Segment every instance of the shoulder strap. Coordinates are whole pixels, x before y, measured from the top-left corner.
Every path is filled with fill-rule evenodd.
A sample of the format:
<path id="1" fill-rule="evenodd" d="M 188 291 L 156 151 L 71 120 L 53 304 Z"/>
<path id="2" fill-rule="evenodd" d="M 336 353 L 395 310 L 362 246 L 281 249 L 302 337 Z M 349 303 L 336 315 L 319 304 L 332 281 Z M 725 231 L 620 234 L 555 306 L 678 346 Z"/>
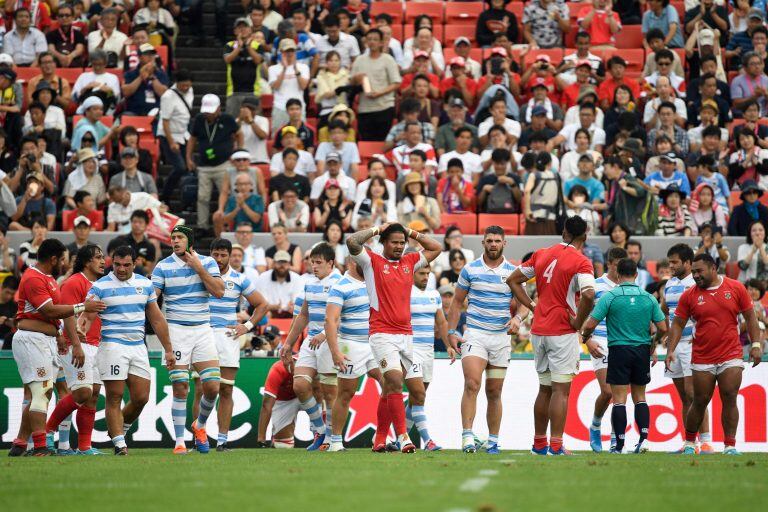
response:
<path id="1" fill-rule="evenodd" d="M 190 116 L 192 116 L 192 111 L 190 106 L 186 101 L 183 95 L 176 89 L 174 88 L 169 89 L 172 90 L 181 100 L 184 105 L 187 109 Z"/>

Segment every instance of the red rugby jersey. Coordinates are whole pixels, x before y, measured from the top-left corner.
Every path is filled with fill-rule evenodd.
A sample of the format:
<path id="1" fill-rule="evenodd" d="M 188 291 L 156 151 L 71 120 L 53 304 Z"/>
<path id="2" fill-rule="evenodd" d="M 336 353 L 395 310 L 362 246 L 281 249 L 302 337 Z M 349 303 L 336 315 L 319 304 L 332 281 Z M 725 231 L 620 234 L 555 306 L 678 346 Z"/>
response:
<path id="1" fill-rule="evenodd" d="M 18 301 L 17 320 L 29 319 L 41 321 L 52 325 L 59 328 L 60 321 L 56 319 L 49 319 L 38 312 L 39 308 L 50 302 L 57 304 L 61 304 L 60 292 L 56 281 L 51 275 L 45 274 L 40 271 L 34 266 L 26 269 L 20 281 L 18 293 Z"/>
<path id="2" fill-rule="evenodd" d="M 75 304 L 85 302 L 88 292 L 91 288 L 92 284 L 83 273 L 78 273 L 72 275 L 61 284 L 61 300 L 62 304 Z M 86 343 L 94 346 L 98 346 L 100 341 L 101 321 L 97 314 L 89 330 L 86 334 Z M 70 343 L 65 332 L 64 336 L 68 343 Z"/>
<path id="3" fill-rule="evenodd" d="M 264 393 L 280 401 L 288 401 L 293 400 L 296 396 L 293 390 L 293 375 L 289 373 L 281 361 L 277 361 L 270 369 L 264 387 Z"/>

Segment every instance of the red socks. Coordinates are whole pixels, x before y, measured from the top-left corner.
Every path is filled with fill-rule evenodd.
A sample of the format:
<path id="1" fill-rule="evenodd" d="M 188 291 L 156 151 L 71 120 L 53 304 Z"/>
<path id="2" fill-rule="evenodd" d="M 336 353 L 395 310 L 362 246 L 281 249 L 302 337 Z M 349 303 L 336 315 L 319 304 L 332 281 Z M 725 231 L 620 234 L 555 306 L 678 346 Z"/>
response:
<path id="1" fill-rule="evenodd" d="M 78 434 L 78 447 L 80 451 L 88 451 L 91 447 L 91 439 L 94 426 L 96 410 L 92 408 L 87 408 L 83 406 L 78 409 L 76 417 L 76 422 Z"/>
<path id="2" fill-rule="evenodd" d="M 406 418 L 402 392 L 398 393 L 392 393 L 387 396 L 389 413 L 393 422 L 396 434 L 398 436 L 406 434 Z"/>
<path id="3" fill-rule="evenodd" d="M 33 432 L 32 435 L 33 440 L 35 449 L 44 448 L 46 447 L 46 431 L 39 431 L 37 432 Z"/>
<path id="4" fill-rule="evenodd" d="M 540 436 L 536 436 L 535 434 L 533 445 L 535 449 L 540 450 L 541 450 L 547 447 L 547 437 L 546 435 Z"/>
<path id="5" fill-rule="evenodd" d="M 736 438 L 734 437 L 726 437 L 728 436 L 724 437 L 724 446 L 727 447 L 735 447 L 736 443 Z"/>
<path id="6" fill-rule="evenodd" d="M 46 425 L 46 429 L 49 433 L 57 430 L 60 423 L 70 415 L 74 411 L 79 408 L 78 407 L 71 394 L 69 394 L 57 402 L 57 404 L 50 417 Z"/>
<path id="7" fill-rule="evenodd" d="M 695 432 L 690 432 L 686 430 L 685 433 L 685 441 L 692 443 L 696 443 L 697 434 L 699 433 Z"/>
<path id="8" fill-rule="evenodd" d="M 558 452 L 562 447 L 563 443 L 563 439 L 560 437 L 552 437 L 550 440 L 550 448 L 552 452 Z"/>
<path id="9" fill-rule="evenodd" d="M 377 427 L 374 445 L 386 444 L 387 437 L 392 420 L 391 419 L 388 406 L 388 396 L 382 394 L 380 397 L 377 410 Z"/>

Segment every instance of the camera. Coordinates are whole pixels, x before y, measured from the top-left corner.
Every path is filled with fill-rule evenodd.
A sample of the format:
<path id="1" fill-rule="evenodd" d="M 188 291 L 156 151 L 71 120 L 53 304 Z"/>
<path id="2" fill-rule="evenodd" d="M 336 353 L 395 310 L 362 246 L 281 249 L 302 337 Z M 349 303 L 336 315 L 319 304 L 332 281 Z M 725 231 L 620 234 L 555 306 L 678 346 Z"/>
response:
<path id="1" fill-rule="evenodd" d="M 491 74 L 496 75 L 500 75 L 503 73 L 503 69 L 504 59 L 501 57 L 494 57 L 490 59 L 491 70 Z"/>
<path id="2" fill-rule="evenodd" d="M 545 70 L 549 68 L 549 65 L 545 63 L 543 63 L 538 66 L 540 70 Z"/>
<path id="3" fill-rule="evenodd" d="M 27 160 L 30 164 L 32 164 L 36 163 L 36 156 L 32 154 L 29 154 L 25 155 Z"/>

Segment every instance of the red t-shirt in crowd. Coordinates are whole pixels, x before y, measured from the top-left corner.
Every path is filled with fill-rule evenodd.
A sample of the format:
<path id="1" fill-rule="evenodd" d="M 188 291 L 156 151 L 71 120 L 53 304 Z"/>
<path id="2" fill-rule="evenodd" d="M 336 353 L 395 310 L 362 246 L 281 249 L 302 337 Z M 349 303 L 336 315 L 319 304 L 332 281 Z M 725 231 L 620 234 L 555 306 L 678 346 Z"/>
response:
<path id="1" fill-rule="evenodd" d="M 91 288 L 93 283 L 82 273 L 78 273 L 72 275 L 62 283 L 60 292 L 62 304 L 76 304 L 85 302 L 88 292 Z M 94 346 L 98 346 L 100 341 L 101 323 L 101 318 L 97 315 L 92 323 L 90 328 L 86 335 L 86 343 Z M 69 344 L 70 342 L 65 332 L 65 338 Z"/>
<path id="2" fill-rule="evenodd" d="M 18 292 L 18 301 L 17 320 L 29 319 L 36 320 L 48 323 L 58 328 L 59 326 L 59 320 L 53 320 L 47 318 L 38 312 L 39 308 L 50 302 L 57 304 L 61 304 L 60 292 L 56 280 L 50 275 L 43 273 L 33 266 L 28 268 L 24 273 L 20 281 Z"/>
<path id="3" fill-rule="evenodd" d="M 752 300 L 743 284 L 733 279 L 722 277 L 722 283 L 718 286 L 706 289 L 694 286 L 686 290 L 681 296 L 674 316 L 683 319 L 693 319 L 695 323 L 695 330 L 692 342 L 692 364 L 717 364 L 743 357 L 743 349 L 739 338 L 738 319 L 739 314 L 752 308 Z"/>
<path id="4" fill-rule="evenodd" d="M 274 398 L 279 401 L 288 401 L 293 400 L 296 396 L 293 390 L 293 376 L 285 367 L 281 361 L 278 361 L 273 364 L 268 373 L 264 387 L 264 393 Z"/>
<path id="5" fill-rule="evenodd" d="M 560 243 L 554 246 L 536 251 L 529 260 L 523 263 L 519 269 L 529 278 L 535 277 L 538 297 L 531 332 L 540 336 L 557 336 L 576 332 L 570 324 L 570 317 L 576 314 L 576 295 L 579 291 L 577 275 L 594 276 L 593 266 L 589 259 L 570 244 Z"/>
<path id="6" fill-rule="evenodd" d="M 591 45 L 611 45 L 615 44 L 615 35 L 611 33 L 608 17 L 604 10 L 596 10 L 589 27 L 588 31 L 591 37 Z M 579 12 L 578 17 L 578 22 L 580 25 L 583 19 L 595 8 L 591 5 L 583 7 Z M 613 11 L 612 16 L 616 23 L 621 29 L 621 23 L 619 15 Z"/>
<path id="7" fill-rule="evenodd" d="M 609 104 L 613 102 L 616 88 L 620 85 L 625 85 L 630 88 L 636 101 L 639 97 L 640 99 L 641 90 L 637 81 L 625 76 L 621 82 L 616 82 L 610 74 L 598 87 L 597 90 L 599 101 L 607 101 Z"/>

